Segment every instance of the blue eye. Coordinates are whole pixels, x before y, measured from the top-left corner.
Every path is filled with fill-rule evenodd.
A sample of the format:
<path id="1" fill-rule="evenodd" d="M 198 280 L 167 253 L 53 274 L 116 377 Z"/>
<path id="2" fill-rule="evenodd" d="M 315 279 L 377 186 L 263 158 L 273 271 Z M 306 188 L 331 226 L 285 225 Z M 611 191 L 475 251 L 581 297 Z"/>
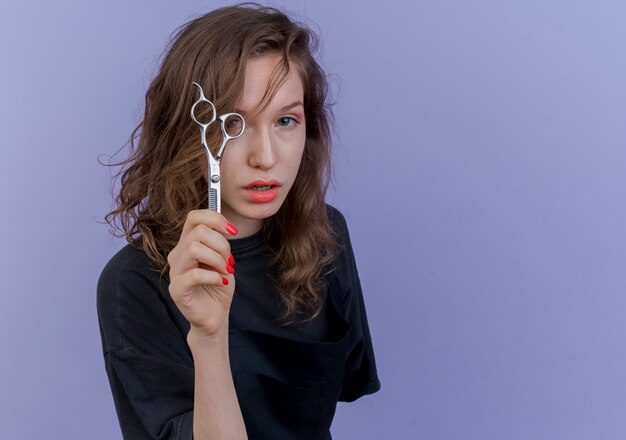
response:
<path id="1" fill-rule="evenodd" d="M 294 124 L 289 124 L 289 121 L 293 121 L 294 123 L 298 123 L 297 122 L 294 118 L 290 117 L 281 117 L 278 121 L 279 125 L 286 127 L 293 125 Z"/>

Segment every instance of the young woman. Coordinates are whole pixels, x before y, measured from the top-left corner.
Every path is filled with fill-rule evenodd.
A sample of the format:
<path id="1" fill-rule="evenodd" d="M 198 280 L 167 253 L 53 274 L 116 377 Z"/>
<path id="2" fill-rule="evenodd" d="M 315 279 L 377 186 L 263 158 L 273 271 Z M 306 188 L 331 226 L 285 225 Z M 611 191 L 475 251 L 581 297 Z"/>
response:
<path id="1" fill-rule="evenodd" d="M 144 118 L 131 136 L 131 157 L 117 165 L 126 165 L 115 207 L 105 218 L 113 227 L 117 218 L 128 243 L 105 265 L 97 285 L 97 307 L 106 369 L 124 439 L 330 439 L 330 427 L 338 401 L 351 401 L 380 389 L 362 293 L 345 219 L 337 209 L 325 203 L 330 167 L 330 118 L 325 75 L 312 56 L 317 40 L 313 33 L 278 10 L 255 4 L 243 4 L 216 10 L 187 23 L 177 32 L 147 93 Z M 190 117 L 190 108 L 199 95 L 192 82 L 198 82 L 220 113 L 239 111 L 247 122 L 243 135 L 227 144 L 221 162 L 221 214 L 207 208 L 207 156 L 200 144 L 200 130 Z M 207 136 L 209 146 L 219 146 L 221 134 L 218 123 Z"/>

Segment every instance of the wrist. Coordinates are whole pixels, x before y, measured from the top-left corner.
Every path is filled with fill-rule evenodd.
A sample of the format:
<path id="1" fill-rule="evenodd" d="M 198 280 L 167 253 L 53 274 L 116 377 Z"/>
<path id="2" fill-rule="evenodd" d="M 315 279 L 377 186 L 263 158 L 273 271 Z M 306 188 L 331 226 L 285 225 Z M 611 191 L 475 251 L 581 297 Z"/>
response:
<path id="1" fill-rule="evenodd" d="M 219 331 L 213 334 L 208 334 L 201 329 L 192 325 L 187 335 L 187 342 L 192 351 L 196 348 L 204 347 L 227 346 L 228 338 L 228 327 L 227 323 Z"/>

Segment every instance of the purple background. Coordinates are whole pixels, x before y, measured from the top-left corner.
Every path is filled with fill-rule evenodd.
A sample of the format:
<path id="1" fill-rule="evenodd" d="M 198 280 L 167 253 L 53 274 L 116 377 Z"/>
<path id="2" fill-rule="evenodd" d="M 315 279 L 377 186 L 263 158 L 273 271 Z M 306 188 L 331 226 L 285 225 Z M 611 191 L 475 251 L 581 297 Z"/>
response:
<path id="1" fill-rule="evenodd" d="M 322 63 L 332 76 L 337 119 L 335 165 L 336 183 L 328 198 L 348 219 L 367 306 L 383 390 L 351 404 L 339 404 L 332 431 L 336 439 L 622 439 L 626 437 L 626 25 L 626 4 L 622 1 L 437 1 L 437 2 L 310 1 L 274 2 L 286 6 L 322 32 Z M 110 205 L 108 169 L 99 165 L 124 144 L 141 115 L 144 93 L 171 32 L 182 23 L 225 2 L 117 1 L 84 1 L 4 2 L 0 19 L 2 159 L 0 165 L 3 293 L 0 297 L 2 359 L 0 363 L 0 414 L 3 438 L 106 439 L 121 438 L 102 358 L 95 306 L 95 286 L 102 267 L 125 242 L 110 237 L 101 222 Z"/>

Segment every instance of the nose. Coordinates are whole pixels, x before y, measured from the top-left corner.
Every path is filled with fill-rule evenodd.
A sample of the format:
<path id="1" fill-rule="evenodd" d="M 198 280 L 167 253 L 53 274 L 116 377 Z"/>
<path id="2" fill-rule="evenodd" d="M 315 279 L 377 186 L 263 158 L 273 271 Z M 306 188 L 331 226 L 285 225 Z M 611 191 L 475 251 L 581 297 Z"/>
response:
<path id="1" fill-rule="evenodd" d="M 250 140 L 248 161 L 251 166 L 257 168 L 268 169 L 272 168 L 276 162 L 276 155 L 270 133 L 266 130 L 258 130 L 250 134 Z"/>

